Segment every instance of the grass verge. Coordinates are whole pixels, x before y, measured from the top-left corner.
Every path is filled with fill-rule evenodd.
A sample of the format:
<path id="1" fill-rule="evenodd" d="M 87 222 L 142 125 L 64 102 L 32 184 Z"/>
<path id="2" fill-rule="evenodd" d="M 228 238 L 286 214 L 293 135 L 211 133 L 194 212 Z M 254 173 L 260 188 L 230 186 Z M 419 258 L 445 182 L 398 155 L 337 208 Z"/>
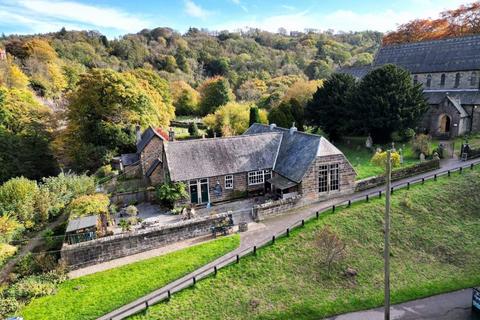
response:
<path id="1" fill-rule="evenodd" d="M 35 299 L 22 309 L 21 315 L 27 320 L 58 319 L 79 320 L 94 319 L 147 294 L 189 273 L 238 247 L 240 239 L 238 235 L 234 235 L 194 246 L 161 256 L 75 279 L 68 280 L 60 285 L 55 295 Z"/>
<path id="2" fill-rule="evenodd" d="M 258 250 L 257 256 L 250 256 L 220 271 L 217 276 L 200 281 L 195 288 L 184 290 L 174 295 L 170 301 L 152 306 L 145 314 L 137 315 L 135 319 L 318 319 L 337 314 L 380 306 L 383 302 L 383 224 L 384 198 L 378 198 L 322 215 L 320 219 L 309 222 L 304 227 L 292 231 L 290 237 L 279 238 L 275 244 Z M 465 170 L 462 175 L 456 173 L 451 176 L 413 186 L 408 190 L 396 190 L 392 199 L 391 269 L 392 279 L 392 302 L 397 303 L 480 284 L 478 269 L 480 256 L 480 166 L 473 170 Z M 346 258 L 329 272 L 319 263 L 316 234 L 328 224 L 339 236 L 346 245 Z M 354 268 L 359 273 L 354 277 L 344 276 L 346 268 Z"/>

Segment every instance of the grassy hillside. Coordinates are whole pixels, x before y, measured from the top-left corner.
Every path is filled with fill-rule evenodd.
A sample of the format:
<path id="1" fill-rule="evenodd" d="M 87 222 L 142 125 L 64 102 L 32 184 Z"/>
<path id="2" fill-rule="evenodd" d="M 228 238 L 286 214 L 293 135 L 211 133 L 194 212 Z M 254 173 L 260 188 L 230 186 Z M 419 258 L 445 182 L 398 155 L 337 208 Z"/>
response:
<path id="1" fill-rule="evenodd" d="M 239 235 L 234 235 L 191 247 L 168 254 L 71 280 L 66 281 L 59 286 L 58 291 L 55 295 L 42 297 L 34 300 L 20 312 L 25 320 L 59 319 L 72 320 L 85 320 L 94 319 L 135 300 L 173 281 L 215 259 L 235 249 L 239 244 Z"/>
<path id="2" fill-rule="evenodd" d="M 384 199 L 378 199 L 365 203 L 360 203 L 324 216 L 318 221 L 314 220 L 291 234 L 290 238 L 282 238 L 273 245 L 260 250 L 257 256 L 251 256 L 221 271 L 216 278 L 209 278 L 198 283 L 195 289 L 186 290 L 174 295 L 170 302 L 152 306 L 146 314 L 134 317 L 138 319 L 315 319 L 359 309 L 365 309 L 382 305 L 383 297 L 383 241 L 382 224 Z M 409 190 L 396 191 L 393 196 L 392 241 L 392 299 L 394 303 L 480 284 L 478 269 L 480 261 L 480 175 L 480 166 L 473 170 L 443 178 L 413 187 Z M 346 257 L 330 274 L 319 264 L 314 235 L 326 225 L 335 230 L 346 245 Z M 345 277 L 344 272 L 349 266 L 359 273 L 354 277 Z"/>

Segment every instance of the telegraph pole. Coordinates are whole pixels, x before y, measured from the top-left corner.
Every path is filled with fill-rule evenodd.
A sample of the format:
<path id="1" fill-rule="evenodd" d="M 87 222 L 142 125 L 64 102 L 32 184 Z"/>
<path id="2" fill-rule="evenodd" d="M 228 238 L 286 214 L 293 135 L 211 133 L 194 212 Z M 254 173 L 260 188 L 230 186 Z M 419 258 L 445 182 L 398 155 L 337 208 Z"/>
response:
<path id="1" fill-rule="evenodd" d="M 385 307 L 384 320 L 390 320 L 390 264 L 389 266 L 390 258 L 390 246 L 389 242 L 390 230 L 390 207 L 391 185 L 391 152 L 389 149 L 387 152 L 386 175 L 386 202 L 384 222 L 384 293 Z"/>

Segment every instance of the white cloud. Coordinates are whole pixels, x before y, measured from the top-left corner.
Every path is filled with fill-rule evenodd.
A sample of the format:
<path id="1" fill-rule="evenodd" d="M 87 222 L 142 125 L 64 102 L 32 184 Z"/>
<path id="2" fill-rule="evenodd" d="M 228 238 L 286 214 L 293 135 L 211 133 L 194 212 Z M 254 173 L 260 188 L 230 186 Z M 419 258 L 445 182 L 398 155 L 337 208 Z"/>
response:
<path id="1" fill-rule="evenodd" d="M 185 11 L 187 15 L 198 18 L 204 19 L 211 15 L 213 13 L 209 11 L 204 9 L 200 6 L 196 4 L 191 0 L 185 0 Z"/>
<path id="2" fill-rule="evenodd" d="M 52 0 L 48 1 L 44 0 L 0 0 L 0 20 L 3 25 L 10 25 L 20 29 L 18 33 L 40 33 L 57 31 L 63 27 L 70 29 L 100 29 L 107 34 L 111 35 L 128 32 L 137 32 L 144 28 L 152 26 L 152 22 L 148 18 L 138 16 L 113 8 L 82 4 L 74 1 Z"/>

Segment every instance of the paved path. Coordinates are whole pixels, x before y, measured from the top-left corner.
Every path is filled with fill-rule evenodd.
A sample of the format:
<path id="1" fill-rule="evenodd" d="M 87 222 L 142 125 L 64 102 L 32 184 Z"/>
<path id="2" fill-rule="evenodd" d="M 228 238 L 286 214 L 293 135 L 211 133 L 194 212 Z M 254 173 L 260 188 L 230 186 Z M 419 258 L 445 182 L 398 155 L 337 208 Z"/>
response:
<path id="1" fill-rule="evenodd" d="M 66 216 L 62 215 L 55 220 L 44 227 L 44 228 L 33 235 L 31 240 L 28 241 L 26 245 L 24 245 L 16 255 L 4 265 L 0 273 L 0 284 L 8 280 L 8 276 L 11 272 L 19 260 L 38 246 L 44 241 L 42 235 L 45 230 L 48 229 L 52 230 L 66 220 Z"/>
<path id="2" fill-rule="evenodd" d="M 394 320 L 480 320 L 480 313 L 476 314 L 472 312 L 472 289 L 465 289 L 457 291 L 395 305 L 391 307 L 391 319 Z M 384 308 L 375 309 L 339 315 L 325 320 L 384 320 Z"/>
<path id="3" fill-rule="evenodd" d="M 241 242 L 239 248 L 231 252 L 179 279 L 163 287 L 112 312 L 102 317 L 98 318 L 99 320 L 118 319 L 123 319 L 123 317 L 113 317 L 116 313 L 131 312 L 142 310 L 143 307 L 133 308 L 137 305 L 148 299 L 151 303 L 165 296 L 159 296 L 159 294 L 168 290 L 177 291 L 180 287 L 184 288 L 190 285 L 186 281 L 195 277 L 200 278 L 202 274 L 210 270 L 215 266 L 221 266 L 223 261 L 229 258 L 233 258 L 242 251 L 272 238 L 272 236 L 277 234 L 298 221 L 308 218 L 314 211 L 320 211 L 345 202 L 352 198 L 360 197 L 377 192 L 385 188 L 382 186 L 355 193 L 354 195 L 348 195 L 320 202 L 291 211 L 282 216 L 277 217 L 264 221 L 265 228 L 249 231 L 241 234 Z M 441 168 L 422 174 L 393 182 L 391 187 L 394 187 L 418 180 L 446 170 L 454 169 L 460 166 L 466 166 L 475 163 L 480 163 L 479 158 L 464 162 L 452 159 L 447 159 L 442 161 Z"/>

